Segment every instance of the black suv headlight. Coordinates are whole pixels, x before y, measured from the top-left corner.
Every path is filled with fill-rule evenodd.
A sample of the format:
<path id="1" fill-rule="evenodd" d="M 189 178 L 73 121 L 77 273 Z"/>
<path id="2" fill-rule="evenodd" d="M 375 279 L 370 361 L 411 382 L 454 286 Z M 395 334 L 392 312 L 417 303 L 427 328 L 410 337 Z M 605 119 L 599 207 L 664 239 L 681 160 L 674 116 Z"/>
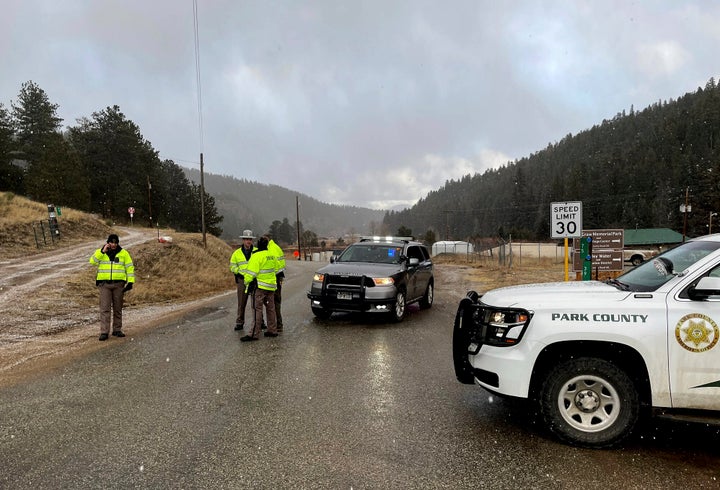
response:
<path id="1" fill-rule="evenodd" d="M 484 306 L 477 311 L 477 321 L 480 327 L 479 331 L 482 332 L 482 342 L 488 345 L 497 346 L 509 346 L 516 345 L 521 339 L 532 317 L 532 313 L 526 310 L 520 309 L 501 309 Z"/>

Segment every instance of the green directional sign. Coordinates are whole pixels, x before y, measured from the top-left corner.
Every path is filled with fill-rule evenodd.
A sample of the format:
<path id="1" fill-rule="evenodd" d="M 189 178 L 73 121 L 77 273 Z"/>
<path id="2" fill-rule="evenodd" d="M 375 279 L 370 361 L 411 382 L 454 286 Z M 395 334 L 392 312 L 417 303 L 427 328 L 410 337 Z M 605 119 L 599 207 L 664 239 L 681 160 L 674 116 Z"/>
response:
<path id="1" fill-rule="evenodd" d="M 582 281 L 591 280 L 592 276 L 592 237 L 586 236 L 582 236 L 580 243 L 580 258 L 582 265 Z"/>

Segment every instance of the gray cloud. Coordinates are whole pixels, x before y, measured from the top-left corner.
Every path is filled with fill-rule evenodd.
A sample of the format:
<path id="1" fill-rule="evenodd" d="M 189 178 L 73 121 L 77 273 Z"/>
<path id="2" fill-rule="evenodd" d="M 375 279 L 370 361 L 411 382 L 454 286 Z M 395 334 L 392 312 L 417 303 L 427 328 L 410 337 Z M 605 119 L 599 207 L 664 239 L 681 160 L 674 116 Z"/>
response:
<path id="1" fill-rule="evenodd" d="M 5 64 L 0 80 L 0 101 L 7 106 L 15 99 L 23 82 L 33 80 L 47 92 L 67 124 L 116 103 L 163 157 L 191 167 L 203 151 L 207 171 L 284 186 L 329 202 L 375 207 L 408 206 L 448 180 L 501 165 L 539 150 L 571 133 L 576 133 L 633 106 L 637 110 L 695 89 L 720 72 L 714 50 L 719 40 L 720 4 L 700 1 L 608 2 L 514 2 L 507 4 L 487 1 L 339 2 L 332 0 L 304 2 L 245 2 L 197 0 L 204 132 L 199 131 L 192 1 L 73 1 L 5 0 L 0 21 L 0 44 Z"/>

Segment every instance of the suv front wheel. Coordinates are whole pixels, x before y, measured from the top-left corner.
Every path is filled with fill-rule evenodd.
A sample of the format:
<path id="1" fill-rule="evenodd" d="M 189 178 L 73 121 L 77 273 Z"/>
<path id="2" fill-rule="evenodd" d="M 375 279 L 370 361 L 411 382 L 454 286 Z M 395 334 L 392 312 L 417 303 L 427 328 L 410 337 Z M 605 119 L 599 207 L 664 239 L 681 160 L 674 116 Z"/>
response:
<path id="1" fill-rule="evenodd" d="M 545 379 L 540 393 L 540 410 L 546 425 L 556 436 L 569 443 L 583 447 L 600 448 L 616 445 L 628 436 L 634 427 L 639 417 L 639 397 L 633 382 L 625 372 L 608 361 L 596 358 L 578 358 L 561 363 L 551 370 Z"/>
<path id="2" fill-rule="evenodd" d="M 399 290 L 396 295 L 394 304 L 393 309 L 390 314 L 393 321 L 400 322 L 404 319 L 406 311 L 406 303 L 405 294 L 403 290 Z"/>

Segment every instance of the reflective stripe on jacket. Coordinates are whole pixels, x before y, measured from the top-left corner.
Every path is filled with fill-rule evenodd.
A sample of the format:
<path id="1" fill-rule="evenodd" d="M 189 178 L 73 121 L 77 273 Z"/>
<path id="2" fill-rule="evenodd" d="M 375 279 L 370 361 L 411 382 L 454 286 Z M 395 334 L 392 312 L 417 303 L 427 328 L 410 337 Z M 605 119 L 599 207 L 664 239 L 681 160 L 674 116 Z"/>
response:
<path id="1" fill-rule="evenodd" d="M 101 251 L 101 249 L 97 249 L 88 261 L 98 268 L 96 279 L 98 281 L 124 281 L 130 283 L 135 283 L 134 266 L 130 255 L 125 249 L 121 249 L 115 256 L 115 261 L 112 261 L 109 256 Z"/>
<path id="2" fill-rule="evenodd" d="M 243 247 L 241 247 L 235 250 L 230 259 L 230 271 L 234 274 L 241 274 L 243 275 L 247 273 L 247 267 L 248 261 L 245 257 Z M 251 250 L 251 254 L 258 250 L 254 246 Z"/>
<path id="3" fill-rule="evenodd" d="M 284 254 L 283 250 L 271 239 L 268 244 L 268 251 L 272 253 L 275 257 L 277 262 L 276 275 L 284 272 L 286 265 Z"/>
<path id="4" fill-rule="evenodd" d="M 247 272 L 244 276 L 244 280 L 246 287 L 251 283 L 253 279 L 257 279 L 257 284 L 258 288 L 273 291 L 277 290 L 277 285 L 275 273 L 276 267 L 276 260 L 274 255 L 267 250 L 255 251 L 251 256 L 248 265 Z"/>

